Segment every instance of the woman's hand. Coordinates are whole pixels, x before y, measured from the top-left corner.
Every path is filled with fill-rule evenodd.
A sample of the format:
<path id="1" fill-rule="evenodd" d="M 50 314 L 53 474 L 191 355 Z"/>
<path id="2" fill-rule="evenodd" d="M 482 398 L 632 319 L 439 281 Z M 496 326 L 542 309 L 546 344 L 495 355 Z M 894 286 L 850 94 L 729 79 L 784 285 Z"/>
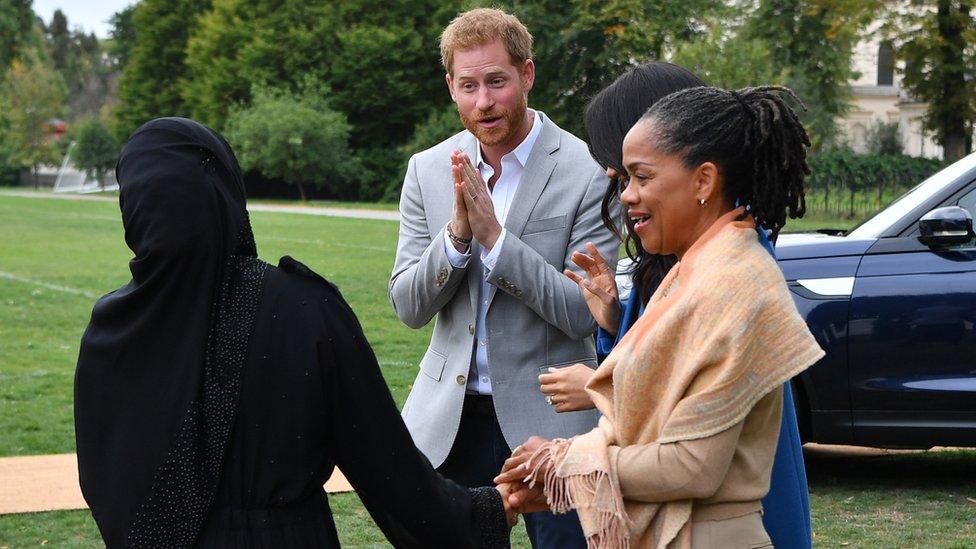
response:
<path id="1" fill-rule="evenodd" d="M 496 485 L 496 490 L 498 491 L 503 503 L 507 524 L 510 529 L 518 523 L 518 516 L 521 511 L 511 504 L 510 498 L 513 492 L 513 485 L 507 484 Z M 520 501 L 517 497 L 515 501 Z M 516 484 L 515 488 L 519 488 Z"/>
<path id="2" fill-rule="evenodd" d="M 560 368 L 549 368 L 549 373 L 539 375 L 540 388 L 541 392 L 547 395 L 547 399 L 555 407 L 555 411 L 560 413 L 590 409 L 594 408 L 594 404 L 585 389 L 586 385 L 593 373 L 592 369 L 580 362 L 571 366 Z"/>
<path id="3" fill-rule="evenodd" d="M 542 463 L 536 475 L 537 481 L 533 489 L 524 481 L 532 471 L 534 467 L 530 460 L 537 450 L 551 441 L 537 436 L 533 436 L 513 451 L 513 455 L 504 463 L 501 473 L 493 480 L 498 486 L 506 486 L 509 493 L 507 497 L 507 505 L 523 513 L 529 513 L 548 510 L 549 506 L 543 491 L 543 480 L 552 464 L 547 460 Z"/>
<path id="4" fill-rule="evenodd" d="M 610 333 L 615 334 L 619 325 L 620 307 L 618 300 L 618 293 L 614 272 L 609 269 L 609 265 L 592 242 L 588 242 L 586 246 L 589 254 L 578 251 L 573 253 L 571 260 L 585 272 L 585 278 L 568 269 L 564 270 L 565 275 L 579 285 L 591 313 L 600 327 Z"/>

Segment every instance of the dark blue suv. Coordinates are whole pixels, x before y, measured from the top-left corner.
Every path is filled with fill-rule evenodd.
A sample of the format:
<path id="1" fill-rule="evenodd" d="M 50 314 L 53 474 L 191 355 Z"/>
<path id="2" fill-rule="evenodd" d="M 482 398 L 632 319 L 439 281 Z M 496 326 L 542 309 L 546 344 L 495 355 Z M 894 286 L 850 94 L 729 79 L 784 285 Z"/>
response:
<path id="1" fill-rule="evenodd" d="M 803 440 L 807 441 L 886 447 L 925 448 L 938 445 L 976 446 L 976 247 L 971 220 L 976 211 L 976 152 L 932 176 L 866 222 L 846 233 L 831 231 L 809 234 L 782 234 L 777 244 L 777 257 L 799 309 L 827 355 L 793 382 Z"/>

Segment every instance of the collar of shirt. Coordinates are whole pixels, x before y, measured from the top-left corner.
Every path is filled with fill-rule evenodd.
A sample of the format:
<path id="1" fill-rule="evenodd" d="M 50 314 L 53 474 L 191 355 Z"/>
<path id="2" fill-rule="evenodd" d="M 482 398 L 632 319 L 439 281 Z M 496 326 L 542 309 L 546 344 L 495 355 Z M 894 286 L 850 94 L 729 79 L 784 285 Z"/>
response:
<path id="1" fill-rule="evenodd" d="M 511 152 L 503 156 L 503 159 L 513 154 L 521 166 L 524 168 L 533 147 L 541 131 L 542 124 L 541 122 L 542 112 L 531 109 L 527 109 L 527 114 L 532 113 L 532 126 L 530 131 L 520 144 Z M 475 166 L 481 171 L 486 165 L 483 159 L 480 142 L 476 151 Z"/>

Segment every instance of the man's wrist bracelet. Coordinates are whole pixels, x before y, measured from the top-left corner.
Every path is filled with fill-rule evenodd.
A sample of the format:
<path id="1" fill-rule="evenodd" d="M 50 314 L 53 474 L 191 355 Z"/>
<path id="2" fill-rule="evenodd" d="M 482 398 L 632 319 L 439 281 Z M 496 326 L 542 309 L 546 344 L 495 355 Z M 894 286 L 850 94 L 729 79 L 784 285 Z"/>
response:
<path id="1" fill-rule="evenodd" d="M 455 243 L 459 245 L 466 246 L 471 244 L 472 238 L 462 238 L 455 235 L 451 227 L 451 223 L 448 223 L 447 228 L 447 234 L 450 240 Z"/>

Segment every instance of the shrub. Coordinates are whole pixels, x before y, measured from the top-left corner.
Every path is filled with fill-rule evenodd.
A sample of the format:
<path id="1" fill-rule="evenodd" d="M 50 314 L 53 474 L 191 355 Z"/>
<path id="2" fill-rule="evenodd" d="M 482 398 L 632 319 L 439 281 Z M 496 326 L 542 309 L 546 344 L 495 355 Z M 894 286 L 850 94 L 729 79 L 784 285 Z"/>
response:
<path id="1" fill-rule="evenodd" d="M 940 160 L 902 155 L 859 155 L 847 150 L 838 149 L 814 155 L 807 159 L 812 172 L 806 181 L 808 210 L 832 214 L 843 214 L 851 218 L 878 210 L 943 167 L 944 163 Z"/>
<path id="2" fill-rule="evenodd" d="M 72 132 L 76 145 L 72 155 L 75 165 L 97 181 L 103 187 L 106 173 L 113 168 L 116 163 L 121 146 L 112 133 L 106 126 L 96 119 L 91 119 L 79 123 Z"/>
<path id="3" fill-rule="evenodd" d="M 252 90 L 252 105 L 234 110 L 228 118 L 225 134 L 232 145 L 244 170 L 256 170 L 268 179 L 278 179 L 297 186 L 302 200 L 306 199 L 305 186 L 309 185 L 326 189 L 331 198 L 352 198 L 358 196 L 358 189 L 352 184 L 359 163 L 351 155 L 348 148 L 350 126 L 344 115 L 330 108 L 320 89 L 313 85 L 306 85 L 300 93 L 261 87 Z"/>
<path id="4" fill-rule="evenodd" d="M 902 155 L 904 148 L 899 124 L 897 121 L 888 123 L 879 120 L 873 124 L 868 130 L 866 136 L 867 149 L 869 153 L 877 155 Z"/>
<path id="5" fill-rule="evenodd" d="M 398 201 L 407 162 L 410 156 L 433 146 L 450 137 L 464 129 L 459 117 L 456 106 L 452 103 L 445 108 L 432 111 L 424 122 L 417 125 L 411 138 L 408 142 L 398 148 L 399 177 L 389 181 L 382 198 L 385 201 Z"/>

